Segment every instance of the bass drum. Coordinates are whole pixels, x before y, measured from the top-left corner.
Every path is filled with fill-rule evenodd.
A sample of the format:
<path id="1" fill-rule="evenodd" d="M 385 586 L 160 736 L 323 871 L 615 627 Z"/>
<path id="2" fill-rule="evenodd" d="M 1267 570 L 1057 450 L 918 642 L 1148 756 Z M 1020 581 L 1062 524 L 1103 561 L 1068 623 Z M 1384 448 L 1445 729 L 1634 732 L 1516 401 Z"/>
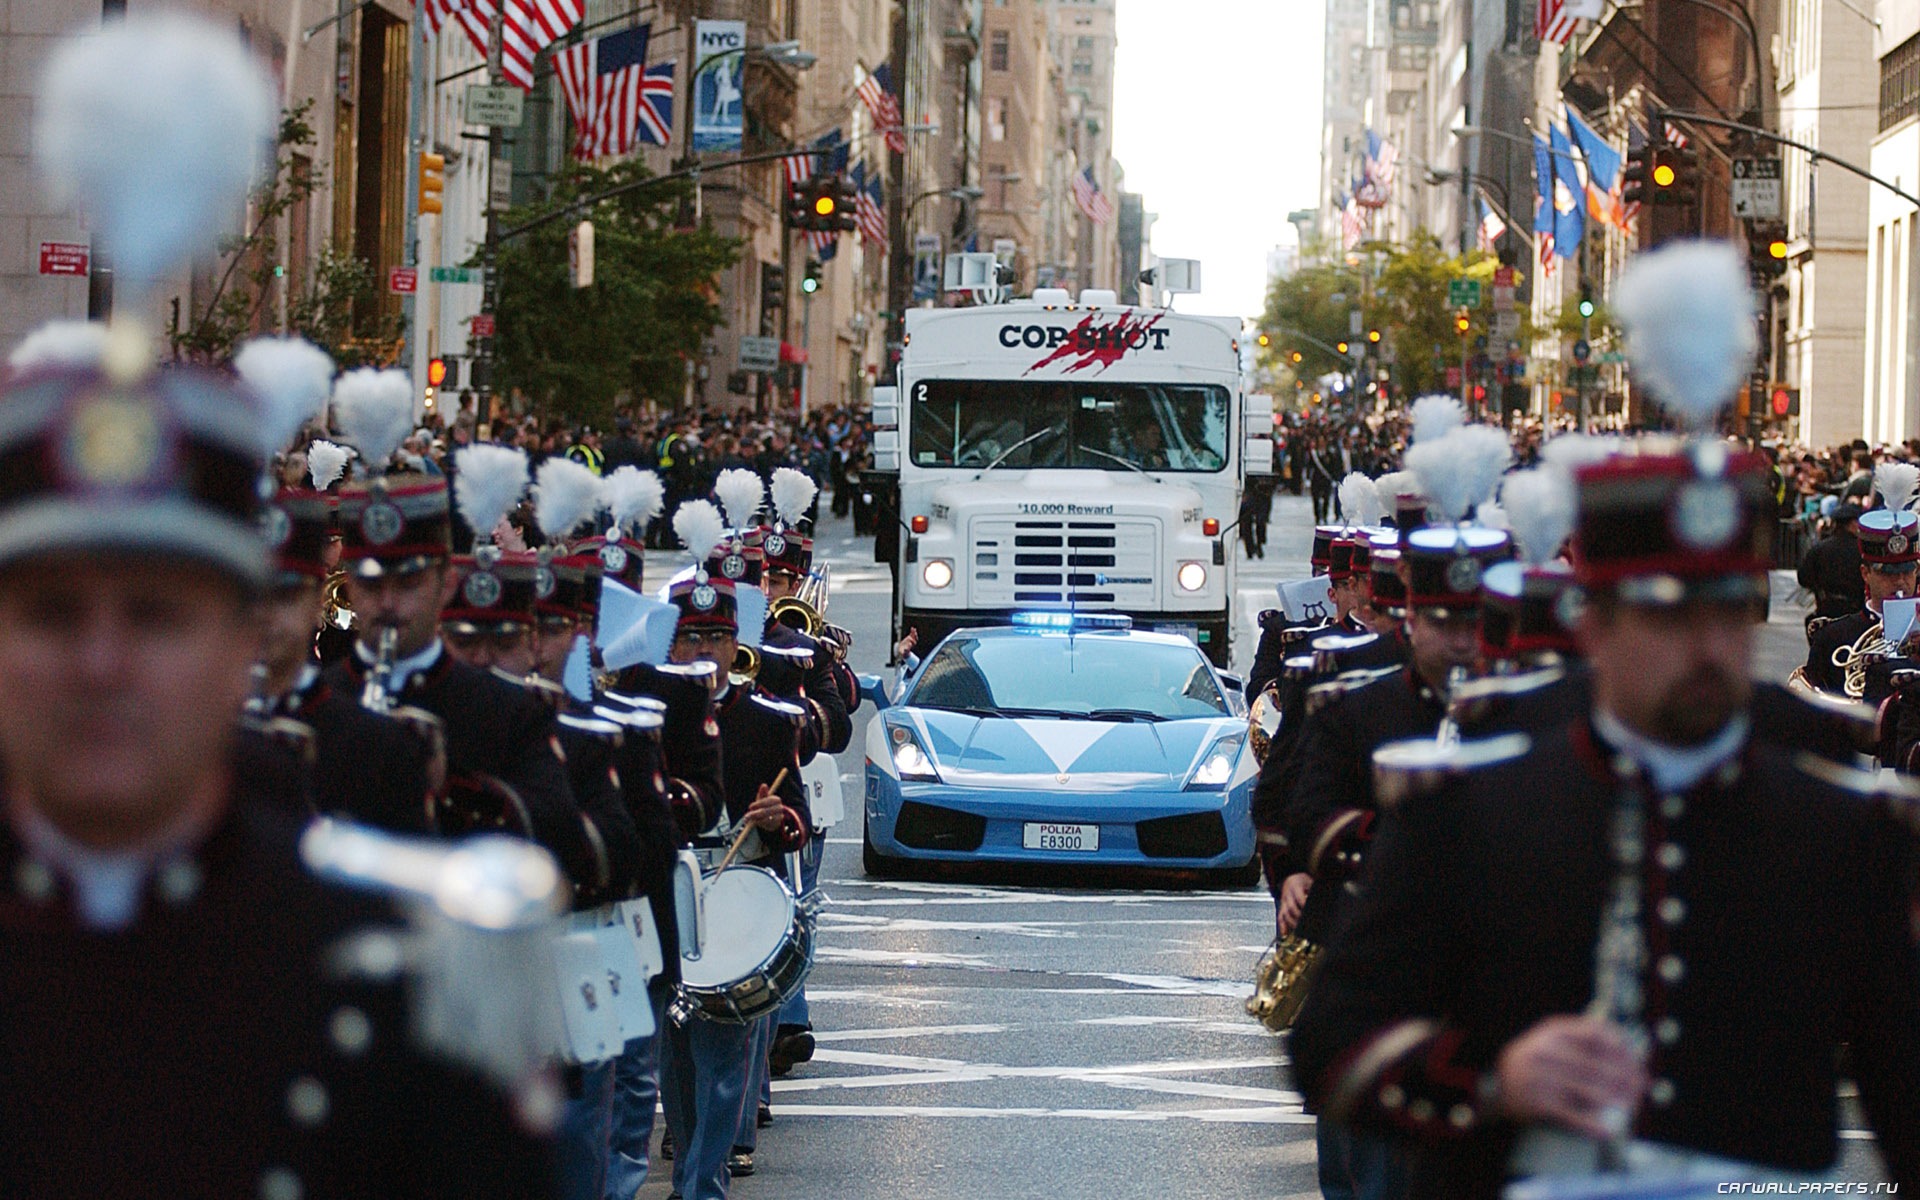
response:
<path id="1" fill-rule="evenodd" d="M 725 1024 L 746 1024 L 774 1012 L 803 985 L 812 965 L 814 933 L 812 922 L 785 883 L 767 869 L 735 865 L 707 879 L 704 894 L 706 941 L 695 954 L 682 953 L 680 999 L 675 1012 Z"/>

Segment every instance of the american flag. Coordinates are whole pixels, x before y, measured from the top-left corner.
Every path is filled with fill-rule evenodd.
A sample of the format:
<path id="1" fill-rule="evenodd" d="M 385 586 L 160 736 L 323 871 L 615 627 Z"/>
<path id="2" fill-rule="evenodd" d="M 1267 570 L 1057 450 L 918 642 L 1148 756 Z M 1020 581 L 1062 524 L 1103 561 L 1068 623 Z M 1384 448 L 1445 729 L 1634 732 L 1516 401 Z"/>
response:
<path id="1" fill-rule="evenodd" d="M 856 88 L 857 93 L 868 109 L 877 127 L 883 134 L 887 145 L 894 153 L 905 154 L 907 147 L 903 129 L 902 112 L 892 85 L 890 67 L 886 64 L 881 64 L 860 79 Z"/>
<path id="2" fill-rule="evenodd" d="M 1075 203 L 1086 217 L 1096 224 L 1102 224 L 1113 218 L 1114 212 L 1112 205 L 1101 190 L 1094 176 L 1092 167 L 1088 166 L 1072 178 L 1072 193 Z"/>
<path id="3" fill-rule="evenodd" d="M 1536 33 L 1540 40 L 1564 45 L 1576 30 L 1577 18 L 1569 9 L 1568 0 L 1538 0 L 1536 15 Z"/>
<path id="4" fill-rule="evenodd" d="M 1481 249 L 1492 252 L 1496 249 L 1499 238 L 1506 232 L 1507 224 L 1483 197 L 1480 201 L 1481 215 L 1478 230 L 1479 244 Z"/>
<path id="5" fill-rule="evenodd" d="M 884 196 L 879 171 L 870 172 L 864 161 L 853 166 L 851 177 L 857 188 L 856 214 L 861 235 L 870 242 L 884 246 L 887 241 L 887 226 L 884 209 Z"/>
<path id="6" fill-rule="evenodd" d="M 1676 148 L 1685 148 L 1688 144 L 1689 140 L 1685 134 L 1670 121 L 1663 120 L 1663 127 L 1667 141 Z"/>
<path id="7" fill-rule="evenodd" d="M 455 18 L 483 58 L 488 54 L 492 23 L 496 12 L 502 12 L 501 73 L 506 81 L 530 92 L 534 84 L 534 63 L 539 53 L 579 24 L 584 15 L 586 0 L 504 0 L 504 11 L 499 6 L 502 0 L 419 0 L 427 15 L 430 35 L 438 33 L 448 17 Z"/>
<path id="8" fill-rule="evenodd" d="M 1342 207 L 1342 250 L 1352 250 L 1364 238 L 1366 218 L 1365 210 L 1350 195 Z"/>
<path id="9" fill-rule="evenodd" d="M 674 61 L 668 61 L 649 68 L 644 65 L 651 30 L 648 24 L 581 44 L 554 56 L 554 69 L 576 129 L 574 156 L 585 159 L 631 154 L 637 142 L 660 145 L 669 143 L 672 117 Z"/>
<path id="10" fill-rule="evenodd" d="M 1393 144 L 1370 129 L 1366 131 L 1366 147 L 1364 171 L 1366 179 L 1384 189 L 1389 188 L 1393 181 L 1397 159 L 1397 150 Z"/>

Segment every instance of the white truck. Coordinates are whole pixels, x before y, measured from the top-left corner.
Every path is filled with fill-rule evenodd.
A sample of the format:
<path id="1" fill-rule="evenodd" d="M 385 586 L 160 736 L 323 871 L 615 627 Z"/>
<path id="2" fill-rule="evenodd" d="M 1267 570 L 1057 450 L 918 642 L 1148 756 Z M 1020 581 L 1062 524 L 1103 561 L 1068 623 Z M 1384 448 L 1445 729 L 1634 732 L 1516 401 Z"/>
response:
<path id="1" fill-rule="evenodd" d="M 1236 586 L 1231 538 L 1246 474 L 1271 472 L 1272 401 L 1242 392 L 1240 321 L 1118 305 L 1112 292 L 1042 290 L 1027 301 L 907 312 L 897 389 L 875 389 L 874 490 L 882 492 L 877 558 L 892 565 L 894 635 L 917 629 L 922 651 L 956 627 L 1004 622 L 1017 610 L 1078 610 L 1128 613 L 1140 627 L 1187 634 L 1223 669 L 1228 662 Z"/>

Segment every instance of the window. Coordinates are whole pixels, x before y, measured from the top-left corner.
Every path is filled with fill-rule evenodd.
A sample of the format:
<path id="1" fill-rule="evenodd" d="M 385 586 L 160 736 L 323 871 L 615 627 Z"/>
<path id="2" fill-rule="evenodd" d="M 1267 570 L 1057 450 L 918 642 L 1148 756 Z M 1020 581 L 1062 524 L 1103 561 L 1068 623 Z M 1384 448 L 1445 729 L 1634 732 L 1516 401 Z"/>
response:
<path id="1" fill-rule="evenodd" d="M 990 69 L 996 71 L 1005 71 L 1009 69 L 1010 49 L 1010 34 L 1005 30 L 993 32 L 990 43 L 989 60 Z"/>
<path id="2" fill-rule="evenodd" d="M 1881 58 L 1879 105 L 1879 131 L 1885 131 L 1906 118 L 1920 114 L 1920 35 L 1908 40 Z"/>
<path id="3" fill-rule="evenodd" d="M 1194 647 L 1096 634 L 1076 636 L 1023 634 L 1012 636 L 956 636 L 926 663 L 907 703 L 921 708 L 1014 710 L 1071 716 L 1128 710 L 1162 719 L 1217 718 L 1230 711 L 1209 667 Z"/>
<path id="4" fill-rule="evenodd" d="M 1093 64 L 1089 61 L 1077 59 L 1072 62 L 1071 73 L 1077 76 L 1092 75 Z"/>
<path id="5" fill-rule="evenodd" d="M 1229 404 L 1226 389 L 1215 386 L 1102 382 L 1020 381 L 971 381 L 936 379 L 915 384 L 908 429 L 913 464 L 922 467 L 984 467 L 1167 471 L 1216 472 L 1227 466 Z M 1068 359 L 1077 351 L 1042 338 L 1034 357 Z"/>
<path id="6" fill-rule="evenodd" d="M 1002 97 L 990 97 L 987 102 L 986 120 L 988 140 L 994 142 L 1005 141 L 1007 130 L 1006 100 Z"/>
<path id="7" fill-rule="evenodd" d="M 1094 39 L 1090 36 L 1079 36 L 1076 40 L 1076 48 L 1080 50 L 1091 50 L 1094 46 Z"/>

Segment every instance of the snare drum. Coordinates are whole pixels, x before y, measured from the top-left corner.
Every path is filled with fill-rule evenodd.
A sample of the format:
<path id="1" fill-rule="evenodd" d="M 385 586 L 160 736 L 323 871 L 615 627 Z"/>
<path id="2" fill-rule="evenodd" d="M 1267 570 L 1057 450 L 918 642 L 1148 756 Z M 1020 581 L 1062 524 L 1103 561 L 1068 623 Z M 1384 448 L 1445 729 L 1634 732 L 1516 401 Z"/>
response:
<path id="1" fill-rule="evenodd" d="M 705 884 L 706 940 L 695 956 L 688 954 L 683 946 L 680 997 L 675 1011 L 726 1024 L 746 1024 L 777 1010 L 804 982 L 812 964 L 814 931 L 811 919 L 785 883 L 767 869 L 735 865 L 708 878 Z"/>

